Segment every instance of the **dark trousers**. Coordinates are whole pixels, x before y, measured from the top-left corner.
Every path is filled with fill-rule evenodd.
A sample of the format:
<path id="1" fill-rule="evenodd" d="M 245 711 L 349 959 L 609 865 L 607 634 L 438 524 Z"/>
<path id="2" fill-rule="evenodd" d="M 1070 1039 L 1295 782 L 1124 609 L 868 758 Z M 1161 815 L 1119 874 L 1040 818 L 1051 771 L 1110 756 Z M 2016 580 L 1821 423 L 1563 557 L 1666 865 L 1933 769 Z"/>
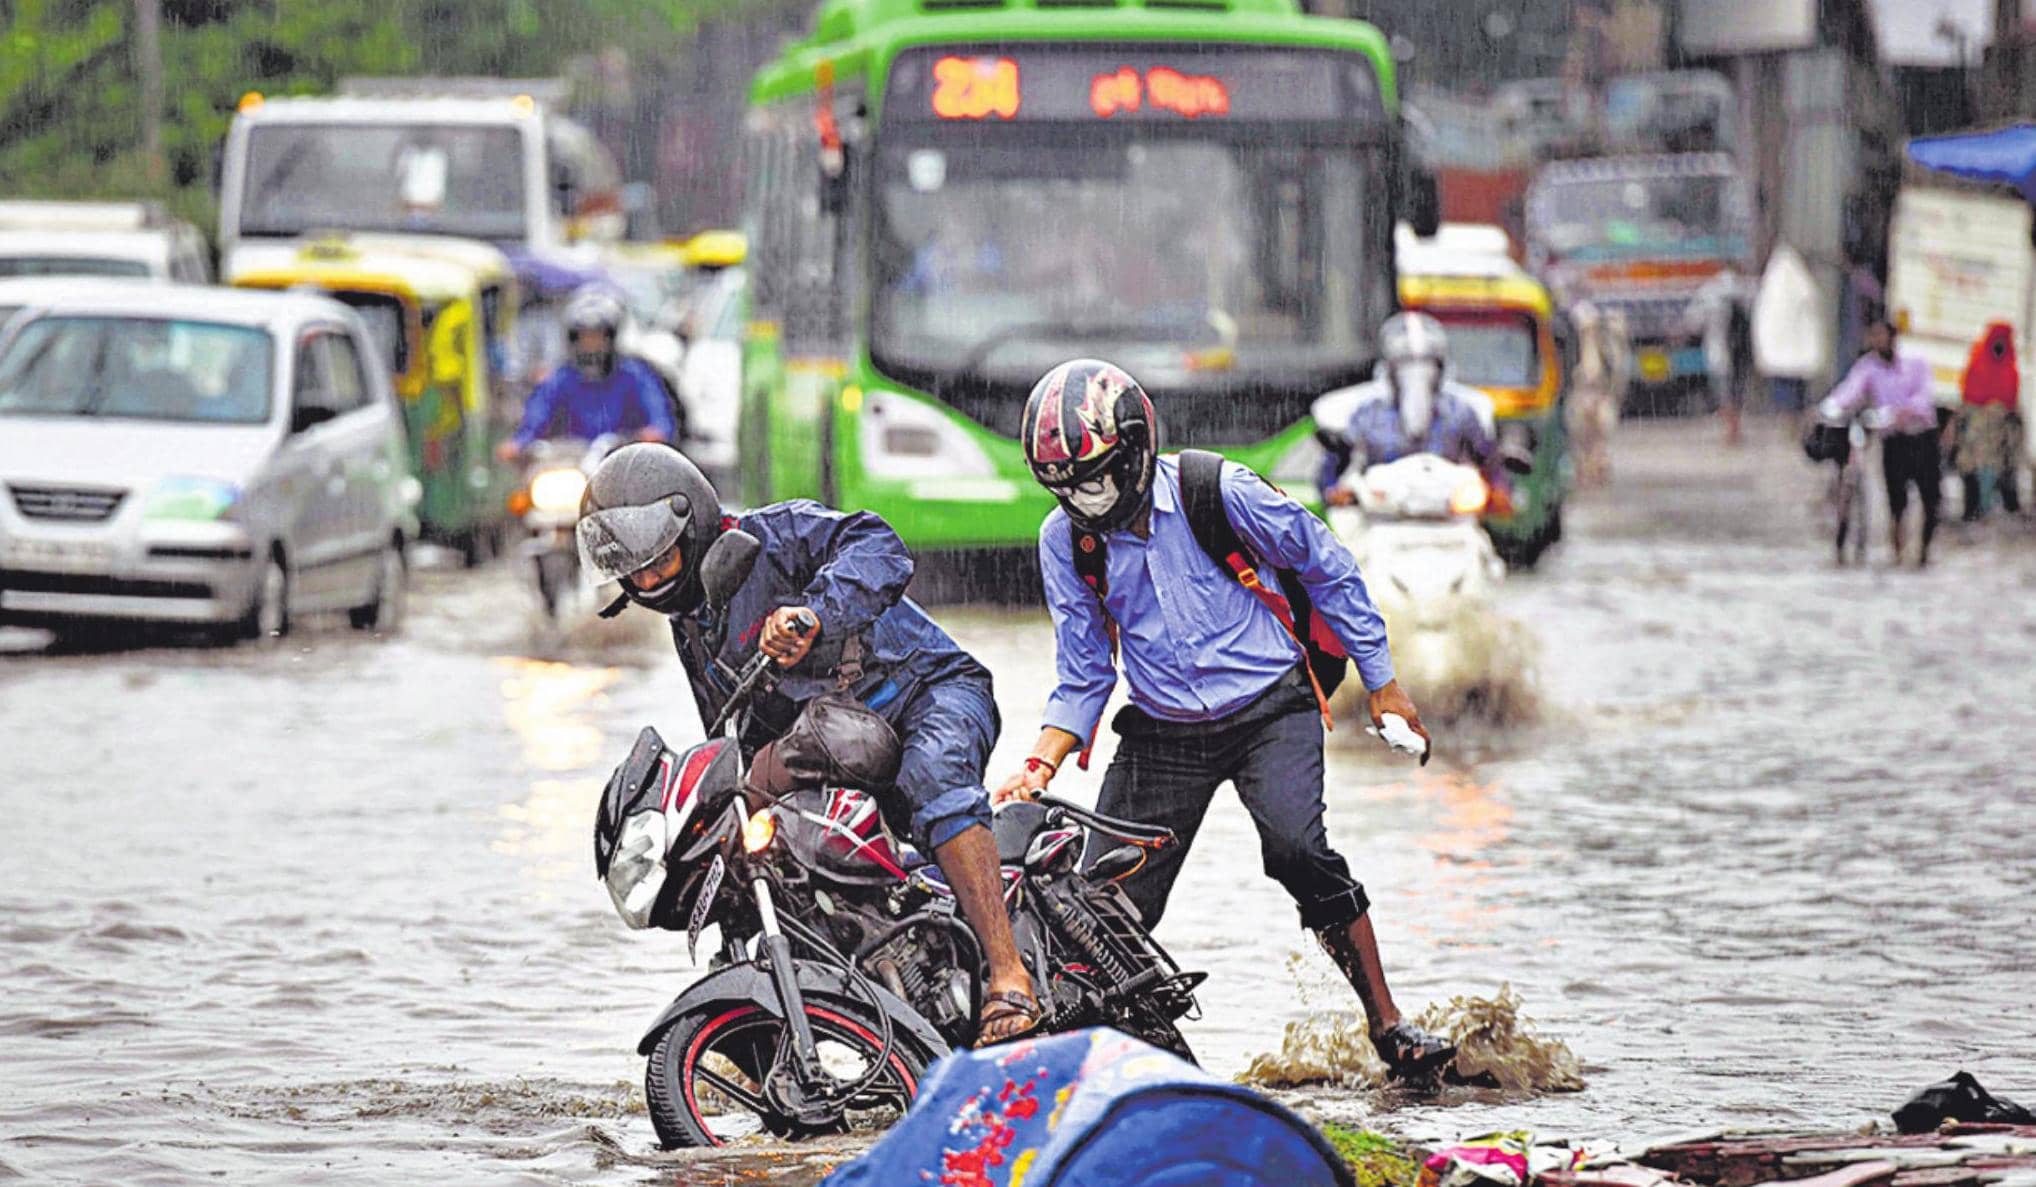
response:
<path id="1" fill-rule="evenodd" d="M 1906 510 L 1909 484 L 1915 484 L 1924 517 L 1921 545 L 1923 553 L 1927 554 L 1938 520 L 1942 486 L 1942 462 L 1938 433 L 1926 432 L 1910 434 L 1888 434 L 1882 442 L 1882 460 L 1891 520 L 1898 525 Z"/>
<path id="2" fill-rule="evenodd" d="M 1323 730 L 1316 702 L 1304 678 L 1295 673 L 1239 713 L 1211 723 L 1177 723 L 1158 720 L 1132 706 L 1121 711 L 1112 723 L 1121 740 L 1103 783 L 1097 807 L 1103 814 L 1175 830 L 1181 844 L 1151 855 L 1145 866 L 1120 883 L 1149 927 L 1156 926 L 1218 786 L 1230 780 L 1258 829 L 1264 872 L 1285 887 L 1299 909 L 1303 928 L 1345 927 L 1364 913 L 1369 901 L 1342 857 L 1331 848 L 1325 830 Z M 1088 859 L 1115 843 L 1098 837 Z"/>

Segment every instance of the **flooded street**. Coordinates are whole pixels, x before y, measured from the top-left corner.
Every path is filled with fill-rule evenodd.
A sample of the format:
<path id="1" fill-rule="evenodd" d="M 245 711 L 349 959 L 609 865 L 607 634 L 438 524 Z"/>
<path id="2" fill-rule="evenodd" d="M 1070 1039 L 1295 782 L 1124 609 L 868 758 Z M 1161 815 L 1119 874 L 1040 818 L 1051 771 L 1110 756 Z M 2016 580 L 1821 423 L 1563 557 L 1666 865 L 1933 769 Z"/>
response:
<path id="1" fill-rule="evenodd" d="M 1567 1042 L 1584 1064 L 1584 1092 L 1518 1097 L 1467 1089 L 1412 1103 L 1333 1085 L 1290 1096 L 1317 1111 L 1419 1136 L 1525 1126 L 1545 1133 L 1635 1138 L 1717 1124 L 1852 1125 L 1961 1066 L 2011 1097 L 2034 1090 L 2036 791 L 2028 747 L 2036 736 L 2036 543 L 2022 526 L 1947 538 L 1928 573 L 1831 568 L 1817 473 L 1762 423 L 1757 447 L 1726 454 L 1709 425 L 1630 426 L 1616 445 L 1616 486 L 1571 507 L 1568 541 L 1503 596 L 1540 639 L 1541 726 L 1498 734 L 1442 732 L 1439 760 L 1421 772 L 1388 762 L 1350 725 L 1334 749 L 1329 828 L 1367 886 L 1401 1006 L 1513 989 L 1541 1032 Z M 629 933 L 591 873 L 590 821 L 602 780 L 643 723 L 685 739 L 699 730 L 670 647 L 646 629 L 569 660 L 528 658 L 528 610 L 509 573 L 429 574 L 402 639 L 377 644 L 325 627 L 272 651 L 163 648 L 105 654 L 0 656 L 0 1068 L 0 1181 L 723 1183 L 724 1169 L 654 1152 L 634 1047 L 643 1028 L 691 977 L 678 936 Z M 1277 1048 L 1285 1025 L 1350 1001 L 1298 928 L 1278 887 L 1262 876 L 1247 816 L 1226 794 L 1203 831 L 1160 935 L 1184 965 L 1212 973 L 1187 1039 L 1224 1076 Z M 1050 632 L 1041 613 L 970 609 L 946 617 L 996 673 L 1006 727 L 993 777 L 1025 753 L 1051 676 Z M 1093 795 L 1095 774 L 1061 789 Z"/>

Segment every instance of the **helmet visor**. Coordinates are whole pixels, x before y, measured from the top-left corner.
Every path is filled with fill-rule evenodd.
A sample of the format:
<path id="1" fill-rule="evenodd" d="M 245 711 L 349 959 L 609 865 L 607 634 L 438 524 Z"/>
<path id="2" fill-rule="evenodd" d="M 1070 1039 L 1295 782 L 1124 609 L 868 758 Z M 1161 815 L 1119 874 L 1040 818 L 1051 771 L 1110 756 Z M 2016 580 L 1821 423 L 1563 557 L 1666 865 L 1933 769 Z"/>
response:
<path id="1" fill-rule="evenodd" d="M 684 496 L 675 496 L 644 506 L 620 507 L 593 511 L 581 518 L 575 531 L 583 569 L 593 581 L 620 581 L 664 559 L 683 536 L 690 522 L 689 504 Z"/>

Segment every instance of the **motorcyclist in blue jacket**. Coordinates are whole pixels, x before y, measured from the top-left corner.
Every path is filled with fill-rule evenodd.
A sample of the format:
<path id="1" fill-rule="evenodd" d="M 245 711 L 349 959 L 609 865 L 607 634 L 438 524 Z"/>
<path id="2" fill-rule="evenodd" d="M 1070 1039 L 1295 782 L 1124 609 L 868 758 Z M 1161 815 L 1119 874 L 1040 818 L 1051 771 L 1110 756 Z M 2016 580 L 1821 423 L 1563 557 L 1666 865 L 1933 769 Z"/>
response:
<path id="1" fill-rule="evenodd" d="M 667 616 L 703 722 L 716 718 L 734 686 L 732 676 L 757 649 L 775 657 L 783 670 L 774 692 L 752 708 L 753 732 L 740 739 L 748 751 L 783 733 L 815 697 L 843 690 L 889 723 L 903 746 L 893 787 L 869 788 L 893 828 L 932 854 L 948 880 L 989 964 L 978 1045 L 1011 1040 L 1036 1028 L 1042 1016 L 1003 905 L 1000 867 L 983 773 L 1000 728 L 990 674 L 904 593 L 913 571 L 913 560 L 892 528 L 873 512 L 843 513 L 809 500 L 786 501 L 725 518 L 713 486 L 688 459 L 667 445 L 627 445 L 604 460 L 591 475 L 577 534 L 587 571 L 620 583 L 626 599 Z M 725 606 L 709 603 L 699 564 L 719 535 L 732 528 L 747 532 L 763 545 L 756 562 Z M 800 622 L 810 614 L 819 629 L 801 633 Z"/>
<path id="2" fill-rule="evenodd" d="M 589 287 L 576 292 L 566 307 L 565 320 L 572 357 L 570 365 L 558 367 L 533 390 L 526 403 L 518 429 L 497 448 L 502 460 L 514 460 L 536 440 L 553 435 L 589 441 L 608 434 L 645 441 L 675 442 L 677 431 L 672 402 L 660 380 L 645 362 L 618 354 L 617 340 L 626 313 L 619 300 L 605 290 Z"/>

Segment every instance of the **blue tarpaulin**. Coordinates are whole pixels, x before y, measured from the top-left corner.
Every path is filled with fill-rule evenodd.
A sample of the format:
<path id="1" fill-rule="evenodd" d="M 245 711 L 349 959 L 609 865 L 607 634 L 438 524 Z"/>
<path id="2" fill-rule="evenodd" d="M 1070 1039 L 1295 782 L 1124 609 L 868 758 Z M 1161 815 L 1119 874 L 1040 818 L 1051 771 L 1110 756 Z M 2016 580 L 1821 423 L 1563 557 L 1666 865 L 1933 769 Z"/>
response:
<path id="1" fill-rule="evenodd" d="M 1352 1187 L 1349 1171 L 1320 1134 L 1287 1109 L 1240 1085 L 1217 1079 L 1178 1057 L 1111 1030 L 1095 1029 L 950 1055 L 931 1068 L 908 1115 L 865 1155 L 830 1176 L 822 1187 L 1212 1187 Z"/>
<path id="2" fill-rule="evenodd" d="M 1986 132 L 1963 133 L 1913 139 L 1908 146 L 1908 155 L 1920 166 L 1970 180 L 2013 185 L 2030 201 L 2036 204 L 2036 126 L 2020 125 Z"/>

